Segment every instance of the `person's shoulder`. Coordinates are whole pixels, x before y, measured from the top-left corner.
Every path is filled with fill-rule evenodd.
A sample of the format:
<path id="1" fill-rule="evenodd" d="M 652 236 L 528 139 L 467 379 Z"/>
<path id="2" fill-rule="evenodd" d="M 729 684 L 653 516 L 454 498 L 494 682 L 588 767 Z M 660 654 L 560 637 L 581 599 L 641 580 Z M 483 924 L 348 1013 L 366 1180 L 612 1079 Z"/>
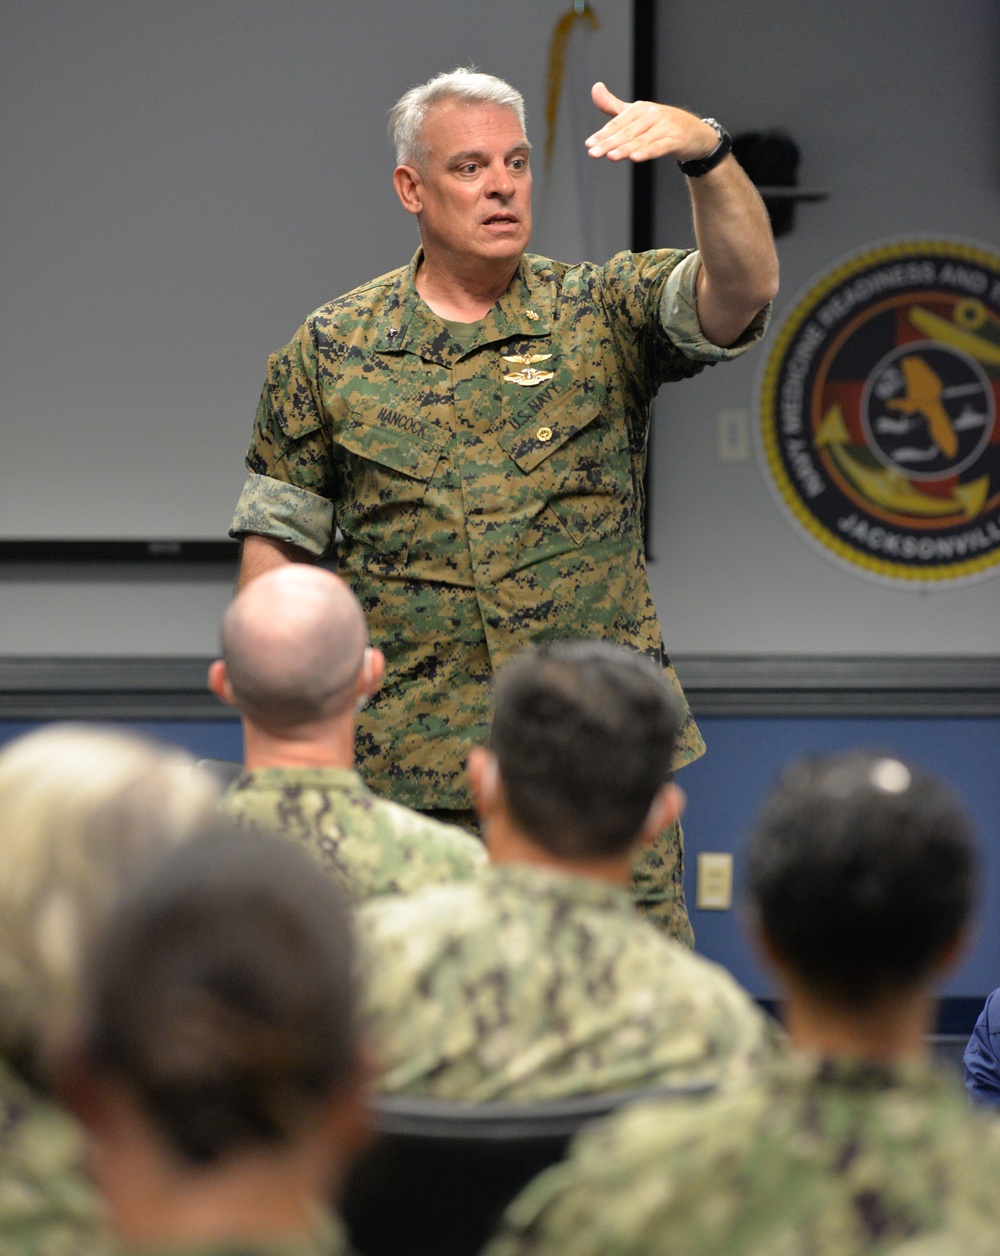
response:
<path id="1" fill-rule="evenodd" d="M 737 1013 L 759 1025 L 765 1025 L 767 1017 L 759 1005 L 727 969 L 676 941 L 655 925 L 636 914 L 631 920 L 621 922 L 631 937 L 635 951 L 642 949 L 661 974 L 664 988 L 669 989 L 671 1001 L 686 1000 L 694 1007 L 730 1016 Z"/>
<path id="2" fill-rule="evenodd" d="M 988 1031 L 991 1035 L 1000 1035 L 1000 988 L 993 991 L 986 999 L 982 1015 Z"/>
<path id="3" fill-rule="evenodd" d="M 311 312 L 301 326 L 312 340 L 324 340 L 335 334 L 341 335 L 358 330 L 383 313 L 396 298 L 402 287 L 406 286 L 407 274 L 412 267 L 408 264 L 386 272 L 363 283 L 326 302 Z"/>
<path id="4" fill-rule="evenodd" d="M 52 1103 L 20 1084 L 4 1068 L 0 1074 L 0 1108 L 3 1120 L 0 1148 L 4 1169 L 0 1175 L 0 1252 L 30 1252 L 35 1256 L 70 1251 L 104 1252 L 111 1248 L 101 1237 L 101 1214 L 97 1197 L 82 1173 L 83 1140 L 77 1125 Z"/>
<path id="5" fill-rule="evenodd" d="M 472 835 L 457 827 L 434 819 L 393 800 L 381 797 L 367 790 L 366 791 L 372 813 L 401 837 L 432 841 L 445 845 L 465 847 L 470 842 L 483 849 Z"/>
<path id="6" fill-rule="evenodd" d="M 372 940 L 389 942 L 393 939 L 419 935 L 425 945 L 429 944 L 432 934 L 442 931 L 466 934 L 483 924 L 484 897 L 481 882 L 477 879 L 429 885 L 407 894 L 392 894 L 373 898 L 358 906 L 356 914 L 359 930 Z"/>
<path id="7" fill-rule="evenodd" d="M 546 1256 L 569 1250 L 584 1256 L 613 1252 L 618 1256 L 687 1251 L 686 1238 L 678 1235 L 675 1215 L 666 1229 L 660 1220 L 680 1183 L 692 1179 L 709 1183 L 713 1194 L 721 1178 L 714 1166 L 744 1163 L 745 1145 L 750 1142 L 759 1107 L 750 1095 L 709 1093 L 703 1096 L 644 1097 L 587 1126 L 577 1135 L 565 1160 L 533 1180 L 506 1210 L 499 1235 L 483 1256 L 515 1256 L 527 1252 Z"/>

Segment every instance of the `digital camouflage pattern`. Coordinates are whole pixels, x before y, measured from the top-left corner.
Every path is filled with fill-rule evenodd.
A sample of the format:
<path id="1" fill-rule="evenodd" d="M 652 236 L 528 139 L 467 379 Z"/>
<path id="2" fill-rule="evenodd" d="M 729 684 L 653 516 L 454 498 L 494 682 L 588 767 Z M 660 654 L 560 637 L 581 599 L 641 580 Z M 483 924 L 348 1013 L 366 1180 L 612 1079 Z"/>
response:
<path id="1" fill-rule="evenodd" d="M 339 569 L 365 608 L 372 642 L 386 655 L 385 681 L 358 719 L 358 767 L 375 792 L 418 809 L 471 807 L 463 769 L 471 746 L 487 741 L 492 674 L 525 645 L 555 638 L 598 637 L 636 648 L 661 661 L 681 703 L 685 701 L 663 645 L 645 570 L 643 547 L 644 477 L 650 405 L 661 383 L 694 375 L 710 363 L 736 356 L 763 334 L 764 313 L 733 348 L 721 349 L 703 338 L 695 309 L 696 252 L 620 253 L 604 265 L 567 265 L 525 254 L 508 289 L 463 347 L 418 296 L 413 278 L 420 258 L 318 309 L 286 348 L 271 357 L 247 460 L 250 475 L 233 518 L 232 534 L 257 533 L 293 543 L 318 556 L 329 550 L 339 527 Z M 678 767 L 704 753 L 702 738 L 687 712 L 674 761 Z M 529 365 L 541 382 L 520 385 Z"/>
<path id="2" fill-rule="evenodd" d="M 376 1088 L 384 1092 L 472 1101 L 534 1101 L 667 1084 L 746 1082 L 776 1045 L 777 1035 L 756 1005 L 724 970 L 680 946 L 637 914 L 626 890 L 601 881 L 535 865 L 506 863 L 489 867 L 475 882 L 431 889 L 410 898 L 370 902 L 358 912 L 358 925 L 365 970 L 364 1017 L 376 1057 Z"/>
<path id="3" fill-rule="evenodd" d="M 82 1174 L 83 1138 L 74 1122 L 0 1064 L 0 1256 L 110 1256 L 113 1246 L 103 1229 L 103 1211 L 99 1200 Z"/>
<path id="4" fill-rule="evenodd" d="M 570 1251 L 576 1256 L 845 1256 L 902 1251 L 933 1253 L 935 1232 L 989 1234 L 1000 1251 L 1000 1125 L 970 1112 L 956 1079 L 919 1063 L 891 1070 L 870 1065 L 790 1056 L 770 1062 L 765 1080 L 744 1090 L 693 1101 L 645 1101 L 586 1130 L 575 1142 L 568 1160 L 534 1180 L 508 1209 L 499 1237 L 486 1249 L 489 1256 L 549 1256 Z"/>
<path id="5" fill-rule="evenodd" d="M 469 879 L 488 863 L 483 843 L 458 828 L 435 822 L 400 805 L 375 797 L 354 770 L 342 768 L 265 768 L 246 773 L 230 785 L 220 802 L 224 811 L 238 823 L 267 829 L 282 835 L 312 853 L 339 882 L 353 901 L 360 902 L 379 895 L 410 893 L 431 884 Z"/>
<path id="6" fill-rule="evenodd" d="M 308 1238 L 290 1239 L 260 1237 L 256 1239 L 234 1239 L 212 1243 L 158 1243 L 151 1247 L 122 1249 L 122 1255 L 147 1256 L 152 1252 L 157 1256 L 355 1256 L 351 1248 L 341 1218 L 325 1215 L 317 1220 L 316 1234 Z"/>
<path id="7" fill-rule="evenodd" d="M 694 947 L 695 939 L 686 906 L 684 874 L 683 836 L 680 822 L 676 821 L 645 846 L 632 864 L 630 886 L 633 903 L 646 918 L 654 923 L 675 940 L 690 948 Z"/>

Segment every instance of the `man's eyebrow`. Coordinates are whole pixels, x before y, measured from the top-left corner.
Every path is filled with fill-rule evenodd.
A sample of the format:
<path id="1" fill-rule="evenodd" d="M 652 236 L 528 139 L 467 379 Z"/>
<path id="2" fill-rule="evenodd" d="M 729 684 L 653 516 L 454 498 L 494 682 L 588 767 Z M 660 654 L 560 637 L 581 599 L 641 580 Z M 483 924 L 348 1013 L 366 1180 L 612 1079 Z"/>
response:
<path id="1" fill-rule="evenodd" d="M 465 150 L 454 154 L 449 159 L 449 164 L 458 164 L 464 161 L 471 160 L 484 161 L 489 155 L 481 150 Z M 513 146 L 504 156 L 508 157 L 518 153 L 526 153 L 531 151 L 531 144 L 527 139 Z"/>

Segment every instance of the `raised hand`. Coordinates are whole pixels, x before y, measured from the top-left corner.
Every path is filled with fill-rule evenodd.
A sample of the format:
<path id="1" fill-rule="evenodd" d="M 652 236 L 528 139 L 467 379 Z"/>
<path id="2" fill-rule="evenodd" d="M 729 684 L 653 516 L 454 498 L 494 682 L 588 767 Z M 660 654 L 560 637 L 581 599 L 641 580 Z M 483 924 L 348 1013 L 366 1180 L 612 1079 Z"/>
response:
<path id="1" fill-rule="evenodd" d="M 677 160 L 688 160 L 705 156 L 718 145 L 719 139 L 714 129 L 690 112 L 671 106 L 649 101 L 626 102 L 614 95 L 601 81 L 592 87 L 592 97 L 596 106 L 612 119 L 585 141 L 589 154 L 594 158 L 606 157 L 611 161 L 630 160 L 637 163 L 668 155 Z"/>

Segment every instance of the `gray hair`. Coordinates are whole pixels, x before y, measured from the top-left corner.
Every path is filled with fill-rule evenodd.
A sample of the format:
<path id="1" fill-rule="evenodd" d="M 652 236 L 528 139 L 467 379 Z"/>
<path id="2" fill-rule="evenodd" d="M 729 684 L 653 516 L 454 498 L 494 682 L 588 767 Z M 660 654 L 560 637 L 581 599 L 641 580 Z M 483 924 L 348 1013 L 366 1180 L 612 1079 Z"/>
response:
<path id="1" fill-rule="evenodd" d="M 423 124 L 429 107 L 443 100 L 454 99 L 467 104 L 490 104 L 512 109 L 523 130 L 525 126 L 524 102 L 521 93 L 504 81 L 494 76 L 476 71 L 473 67 L 459 68 L 451 72 L 441 73 L 405 93 L 391 109 L 388 130 L 395 149 L 397 165 L 419 166 L 429 156 L 429 149 L 422 139 Z"/>
<path id="2" fill-rule="evenodd" d="M 45 1085 L 43 1054 L 49 1038 L 73 1024 L 78 1004 L 82 959 L 101 932 L 120 895 L 161 852 L 186 839 L 215 812 L 218 786 L 185 751 L 161 746 L 120 730 L 54 723 L 29 733 L 3 747 L 0 761 L 0 1054 L 37 1084 Z"/>

